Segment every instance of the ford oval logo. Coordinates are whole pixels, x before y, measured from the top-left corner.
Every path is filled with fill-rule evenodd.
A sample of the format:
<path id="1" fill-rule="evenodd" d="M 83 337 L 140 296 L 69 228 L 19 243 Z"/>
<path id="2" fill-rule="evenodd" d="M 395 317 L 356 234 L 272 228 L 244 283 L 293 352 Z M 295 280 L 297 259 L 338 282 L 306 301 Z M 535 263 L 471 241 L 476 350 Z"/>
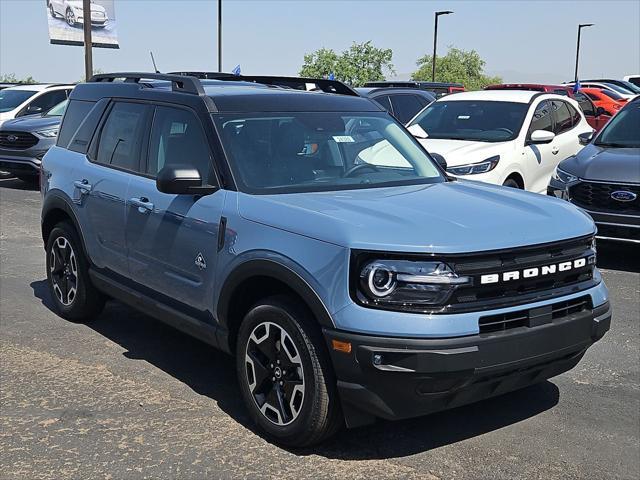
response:
<path id="1" fill-rule="evenodd" d="M 638 196 L 634 193 L 629 191 L 619 190 L 621 191 L 615 191 L 610 194 L 611 198 L 618 201 L 623 202 L 629 202 L 634 201 L 637 197 Z"/>

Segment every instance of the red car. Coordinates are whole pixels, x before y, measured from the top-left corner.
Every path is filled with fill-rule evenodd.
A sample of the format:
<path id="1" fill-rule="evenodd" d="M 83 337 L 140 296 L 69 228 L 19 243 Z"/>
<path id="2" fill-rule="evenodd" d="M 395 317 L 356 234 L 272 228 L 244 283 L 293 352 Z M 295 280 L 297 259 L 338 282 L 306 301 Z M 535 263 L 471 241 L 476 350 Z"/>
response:
<path id="1" fill-rule="evenodd" d="M 598 132 L 609 120 L 611 116 L 606 109 L 598 108 L 590 98 L 581 90 L 574 94 L 573 87 L 568 85 L 541 84 L 523 83 L 511 83 L 509 84 L 500 84 L 490 85 L 484 88 L 486 90 L 500 90 L 504 89 L 515 90 L 524 90 L 554 93 L 568 96 L 578 102 L 582 110 L 589 125 Z"/>
<path id="2" fill-rule="evenodd" d="M 627 102 L 627 100 L 614 91 L 609 89 L 589 88 L 581 88 L 580 91 L 588 96 L 597 107 L 602 107 L 609 115 L 613 115 L 619 111 Z"/>

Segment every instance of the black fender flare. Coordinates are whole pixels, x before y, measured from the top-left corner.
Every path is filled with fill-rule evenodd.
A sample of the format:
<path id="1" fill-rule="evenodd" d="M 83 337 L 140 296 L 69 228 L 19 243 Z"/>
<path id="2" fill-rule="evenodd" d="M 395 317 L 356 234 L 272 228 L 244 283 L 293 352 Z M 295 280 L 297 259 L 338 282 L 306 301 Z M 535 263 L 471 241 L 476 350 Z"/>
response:
<path id="1" fill-rule="evenodd" d="M 74 210 L 70 204 L 70 200 L 64 195 L 55 191 L 51 191 L 47 195 L 43 203 L 41 214 L 41 232 L 43 241 L 46 248 L 47 237 L 47 233 L 45 229 L 46 221 L 51 212 L 55 210 L 63 211 L 70 219 L 80 239 L 82 248 L 86 256 L 86 249 L 84 237 L 81 227 Z"/>

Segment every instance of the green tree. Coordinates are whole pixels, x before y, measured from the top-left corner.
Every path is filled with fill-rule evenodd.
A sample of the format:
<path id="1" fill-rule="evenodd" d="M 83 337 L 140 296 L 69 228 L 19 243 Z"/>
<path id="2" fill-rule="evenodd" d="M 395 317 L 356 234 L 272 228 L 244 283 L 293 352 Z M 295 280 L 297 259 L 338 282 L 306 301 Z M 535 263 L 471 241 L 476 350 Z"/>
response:
<path id="1" fill-rule="evenodd" d="M 9 74 L 4 74 L 0 76 L 0 83 L 12 83 L 29 84 L 33 84 L 38 83 L 33 77 L 29 76 L 25 78 L 21 79 L 17 78 L 13 72 Z"/>
<path id="2" fill-rule="evenodd" d="M 435 81 L 444 82 L 453 82 L 462 83 L 467 90 L 479 90 L 490 84 L 501 83 L 502 79 L 498 76 L 492 77 L 484 74 L 484 68 L 486 63 L 475 50 L 466 51 L 450 46 L 446 55 L 442 57 L 436 57 L 436 70 Z M 418 69 L 413 73 L 411 78 L 415 80 L 430 81 L 432 73 L 432 55 L 425 55 L 417 60 Z"/>
<path id="3" fill-rule="evenodd" d="M 369 81 L 385 80 L 385 72 L 393 75 L 392 49 L 381 49 L 374 46 L 371 41 L 358 44 L 354 42 L 349 49 L 344 51 L 340 55 L 331 49 L 322 48 L 310 54 L 304 55 L 304 63 L 300 71 L 300 76 L 320 78 L 327 77 L 333 73 L 336 79 L 356 87 L 361 86 Z"/>

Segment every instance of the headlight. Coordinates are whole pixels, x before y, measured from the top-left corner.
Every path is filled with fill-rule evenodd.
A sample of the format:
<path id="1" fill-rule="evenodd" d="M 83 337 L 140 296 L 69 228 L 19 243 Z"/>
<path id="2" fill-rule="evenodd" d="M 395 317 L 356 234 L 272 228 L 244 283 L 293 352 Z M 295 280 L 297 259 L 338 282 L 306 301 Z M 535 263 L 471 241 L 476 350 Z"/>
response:
<path id="1" fill-rule="evenodd" d="M 357 291 L 358 299 L 361 303 L 373 306 L 388 306 L 392 308 L 413 307 L 431 307 L 445 304 L 457 286 L 471 284 L 471 277 L 459 276 L 445 263 L 437 261 L 417 261 L 384 259 L 368 261 L 359 267 Z"/>
<path id="2" fill-rule="evenodd" d="M 51 128 L 53 129 L 48 129 L 34 132 L 41 136 L 45 138 L 53 138 L 57 136 L 58 132 L 58 128 Z"/>
<path id="3" fill-rule="evenodd" d="M 572 183 L 578 180 L 578 177 L 564 171 L 558 167 L 556 167 L 556 168 L 553 175 L 553 179 L 566 184 Z"/>
<path id="4" fill-rule="evenodd" d="M 497 165 L 500 159 L 500 155 L 496 155 L 478 163 L 471 164 L 454 167 L 450 167 L 446 170 L 450 173 L 456 175 L 466 175 L 486 173 L 494 169 Z"/>

